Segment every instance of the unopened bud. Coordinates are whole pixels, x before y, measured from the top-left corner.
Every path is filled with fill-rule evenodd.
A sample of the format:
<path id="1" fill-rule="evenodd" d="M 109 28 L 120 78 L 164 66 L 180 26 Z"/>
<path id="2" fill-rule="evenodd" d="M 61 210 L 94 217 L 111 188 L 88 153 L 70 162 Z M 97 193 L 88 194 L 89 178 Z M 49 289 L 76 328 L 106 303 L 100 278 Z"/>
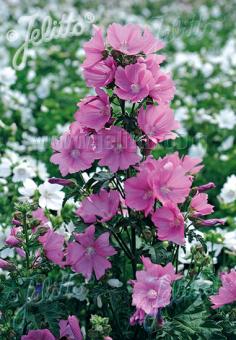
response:
<path id="1" fill-rule="evenodd" d="M 56 178 L 50 178 L 48 181 L 49 183 L 54 184 L 58 184 L 64 186 L 71 186 L 75 184 L 74 181 L 68 179 Z"/>
<path id="2" fill-rule="evenodd" d="M 204 192 L 208 190 L 214 189 L 216 187 L 214 183 L 212 182 L 210 182 L 208 183 L 197 187 L 197 191 L 200 193 Z"/>
<path id="3" fill-rule="evenodd" d="M 222 219 L 216 219 L 218 218 L 214 219 L 202 220 L 202 219 L 198 221 L 199 224 L 203 226 L 208 226 L 223 225 L 225 224 L 225 221 Z"/>

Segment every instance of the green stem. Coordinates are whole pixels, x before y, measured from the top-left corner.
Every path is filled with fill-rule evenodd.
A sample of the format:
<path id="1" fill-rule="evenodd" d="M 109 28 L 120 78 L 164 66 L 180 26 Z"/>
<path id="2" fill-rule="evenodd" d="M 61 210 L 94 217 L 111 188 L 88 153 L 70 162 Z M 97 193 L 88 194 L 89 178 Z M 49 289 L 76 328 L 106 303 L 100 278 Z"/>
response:
<path id="1" fill-rule="evenodd" d="M 133 277 L 135 280 L 136 276 L 137 265 L 136 258 L 136 235 L 135 226 L 132 225 L 131 228 L 131 244 L 132 260 Z"/>
<path id="2" fill-rule="evenodd" d="M 25 245 L 24 249 L 26 254 L 26 264 L 28 270 L 30 268 L 30 264 L 29 247 L 29 239 L 27 223 L 27 219 L 26 214 L 28 213 L 24 213 L 23 218 L 23 231 L 25 238 Z"/>

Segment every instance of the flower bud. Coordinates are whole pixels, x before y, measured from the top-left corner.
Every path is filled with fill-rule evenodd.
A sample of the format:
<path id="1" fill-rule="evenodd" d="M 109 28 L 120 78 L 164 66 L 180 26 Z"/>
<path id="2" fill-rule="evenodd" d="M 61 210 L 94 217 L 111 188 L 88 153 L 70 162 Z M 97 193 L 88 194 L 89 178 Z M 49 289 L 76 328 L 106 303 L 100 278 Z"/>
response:
<path id="1" fill-rule="evenodd" d="M 16 226 L 21 226 L 21 222 L 18 220 L 14 218 L 12 220 L 12 224 Z"/>
<path id="2" fill-rule="evenodd" d="M 213 189 L 216 187 L 214 183 L 212 182 L 210 182 L 208 183 L 197 187 L 197 191 L 200 193 L 204 192 L 208 190 Z"/>
<path id="3" fill-rule="evenodd" d="M 47 181 L 51 184 L 58 184 L 64 186 L 71 186 L 75 184 L 72 180 L 59 178 L 51 178 Z"/>
<path id="4" fill-rule="evenodd" d="M 202 219 L 198 221 L 200 225 L 204 226 L 208 226 L 223 225 L 225 224 L 225 221 L 222 219 L 216 219 L 218 218 L 214 219 L 202 220 Z"/>
<path id="5" fill-rule="evenodd" d="M 13 265 L 8 262 L 8 261 L 1 259 L 0 260 L 0 269 L 7 270 L 9 270 L 13 268 Z"/>
<path id="6" fill-rule="evenodd" d="M 7 238 L 5 242 L 6 244 L 13 247 L 17 246 L 20 242 L 20 240 L 15 237 L 16 236 L 11 235 L 8 237 Z"/>

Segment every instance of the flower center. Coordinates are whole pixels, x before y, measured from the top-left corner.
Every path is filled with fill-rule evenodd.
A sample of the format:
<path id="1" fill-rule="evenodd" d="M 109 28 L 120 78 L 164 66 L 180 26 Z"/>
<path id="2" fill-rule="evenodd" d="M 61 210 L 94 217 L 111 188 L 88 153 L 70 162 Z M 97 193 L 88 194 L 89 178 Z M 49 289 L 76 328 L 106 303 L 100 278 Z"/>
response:
<path id="1" fill-rule="evenodd" d="M 143 195 L 143 199 L 146 200 L 152 197 L 153 194 L 151 190 L 148 191 L 144 193 L 146 194 Z"/>
<path id="2" fill-rule="evenodd" d="M 150 289 L 147 294 L 147 298 L 152 300 L 157 298 L 157 293 L 154 289 Z"/>
<path id="3" fill-rule="evenodd" d="M 89 255 L 93 255 L 95 253 L 95 249 L 93 247 L 89 247 L 86 249 L 86 253 Z"/>
<path id="4" fill-rule="evenodd" d="M 167 187 L 163 186 L 165 187 L 161 187 L 160 190 L 163 194 L 167 194 L 172 191 L 171 190 L 171 189 Z"/>
<path id="5" fill-rule="evenodd" d="M 20 176 L 24 176 L 26 172 L 25 169 L 19 169 L 18 172 L 19 177 Z"/>
<path id="6" fill-rule="evenodd" d="M 163 167 L 164 169 L 169 171 L 173 169 L 173 163 L 169 161 L 169 162 L 166 163 Z"/>
<path id="7" fill-rule="evenodd" d="M 116 145 L 116 149 L 119 153 L 120 152 L 123 150 L 123 145 L 121 143 L 117 143 Z"/>
<path id="8" fill-rule="evenodd" d="M 73 149 L 71 152 L 71 157 L 75 159 L 79 157 L 80 153 L 78 149 Z"/>
<path id="9" fill-rule="evenodd" d="M 138 93 L 140 90 L 140 86 L 137 84 L 132 84 L 131 87 L 132 92 L 134 93 Z"/>
<path id="10" fill-rule="evenodd" d="M 128 51 L 128 44 L 126 40 L 124 40 L 121 45 L 120 48 L 122 50 Z"/>

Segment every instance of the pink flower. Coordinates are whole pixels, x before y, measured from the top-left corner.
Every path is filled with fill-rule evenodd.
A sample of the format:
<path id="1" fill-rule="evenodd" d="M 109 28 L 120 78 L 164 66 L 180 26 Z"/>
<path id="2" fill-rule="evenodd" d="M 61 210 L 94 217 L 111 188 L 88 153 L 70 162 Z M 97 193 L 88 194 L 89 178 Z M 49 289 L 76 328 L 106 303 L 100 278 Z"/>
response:
<path id="1" fill-rule="evenodd" d="M 152 141 L 156 144 L 165 140 L 172 139 L 176 139 L 176 134 L 172 130 L 179 128 L 179 124 L 174 118 L 173 111 L 166 105 L 161 104 L 157 106 L 153 105 L 148 105 L 146 109 L 142 108 L 139 112 L 138 117 L 138 124 L 140 128 L 148 137 Z"/>
<path id="2" fill-rule="evenodd" d="M 125 183 L 126 203 L 129 207 L 144 212 L 146 216 L 152 209 L 156 198 L 164 204 L 171 202 L 175 204 L 184 202 L 189 193 L 193 178 L 186 174 L 186 169 L 184 169 L 182 160 L 179 158 L 177 153 L 167 156 L 162 159 L 155 160 L 151 155 L 137 167 L 139 173 L 136 177 L 132 177 L 126 180 Z"/>
<path id="3" fill-rule="evenodd" d="M 177 206 L 171 203 L 167 203 L 166 205 L 158 209 L 154 212 L 152 216 L 152 220 L 156 227 L 157 227 L 158 239 L 163 241 L 166 240 L 173 242 L 179 245 L 183 245 L 185 243 L 184 234 L 184 219 L 182 214 Z"/>
<path id="4" fill-rule="evenodd" d="M 152 74 L 153 78 L 154 78 L 158 75 L 160 68 L 160 64 L 165 60 L 165 56 L 161 55 L 151 54 L 152 55 L 148 55 L 146 58 L 140 57 L 138 58 L 138 62 L 140 63 L 144 63 L 146 66 L 147 70 L 149 70 Z"/>
<path id="5" fill-rule="evenodd" d="M 46 217 L 43 209 L 41 208 L 37 208 L 36 210 L 32 211 L 32 216 L 36 219 L 43 225 L 47 223 L 48 222 L 48 218 Z"/>
<path id="6" fill-rule="evenodd" d="M 83 128 L 88 128 L 93 129 L 97 131 L 101 130 L 109 120 L 111 115 L 110 103 L 109 102 L 109 97 L 104 91 L 100 89 L 96 89 L 97 96 L 91 96 L 87 97 L 81 101 L 78 105 L 80 109 L 75 113 L 75 117 L 77 121 L 81 126 Z"/>
<path id="7" fill-rule="evenodd" d="M 170 263 L 163 267 L 160 265 L 154 264 L 147 258 L 143 257 L 142 260 L 144 264 L 145 269 L 141 271 L 137 271 L 136 274 L 137 279 L 133 281 L 133 288 L 132 305 L 136 306 L 137 309 L 143 310 L 146 314 L 155 316 L 160 308 L 164 307 L 170 303 L 171 293 L 171 283 L 176 280 L 180 278 L 180 276 L 175 274 L 174 268 L 172 264 Z"/>
<path id="8" fill-rule="evenodd" d="M 191 215 L 194 217 L 199 217 L 199 216 L 211 214 L 214 210 L 214 209 L 213 205 L 209 204 L 208 203 L 208 195 L 204 193 L 198 193 L 192 198 L 191 202 L 190 207 L 192 210 L 193 211 Z"/>
<path id="9" fill-rule="evenodd" d="M 137 102 L 143 99 L 148 96 L 149 92 L 149 83 L 152 79 L 152 73 L 147 69 L 145 64 L 141 63 L 138 63 L 129 65 L 124 68 L 123 69 L 120 65 L 117 69 L 115 76 L 115 83 L 117 87 L 114 92 L 120 98 L 126 100 L 130 100 L 133 102 Z"/>
<path id="10" fill-rule="evenodd" d="M 91 87 L 102 87 L 106 86 L 111 83 L 114 79 L 115 72 L 117 67 L 116 63 L 112 57 L 108 57 L 108 58 L 99 62 L 93 66 L 91 67 L 85 68 L 83 73 L 86 81 L 86 84 Z"/>
<path id="11" fill-rule="evenodd" d="M 146 316 L 144 311 L 141 309 L 136 309 L 136 310 L 132 316 L 130 318 L 130 325 L 134 326 L 135 325 L 137 324 L 142 325 L 144 321 L 145 317 Z"/>
<path id="12" fill-rule="evenodd" d="M 32 330 L 28 332 L 28 335 L 25 335 L 21 337 L 21 340 L 56 340 L 56 339 L 51 332 L 47 329 L 43 329 L 41 330 Z"/>
<path id="13" fill-rule="evenodd" d="M 60 338 L 64 338 L 72 340 L 83 340 L 83 337 L 80 328 L 79 322 L 75 315 L 68 317 L 68 320 L 61 320 L 59 321 L 60 331 Z"/>
<path id="14" fill-rule="evenodd" d="M 175 91 L 175 87 L 174 83 L 169 74 L 166 74 L 160 71 L 155 75 L 155 78 L 153 78 L 152 84 L 149 84 L 150 91 L 149 92 L 149 96 L 150 96 L 160 104 L 162 103 L 166 104 L 170 102 L 174 97 Z"/>
<path id="15" fill-rule="evenodd" d="M 181 159 L 182 166 L 187 174 L 194 175 L 198 173 L 203 167 L 204 166 L 200 164 L 202 161 L 202 159 L 198 157 L 191 157 L 187 155 Z M 176 153 L 175 153 L 176 155 L 178 154 Z"/>
<path id="16" fill-rule="evenodd" d="M 82 66 L 85 68 L 86 67 L 91 67 L 101 60 L 103 59 L 103 53 L 105 50 L 105 45 L 102 34 L 102 29 L 94 25 L 94 35 L 92 39 L 84 44 L 84 50 L 86 54 L 86 58 Z"/>
<path id="17" fill-rule="evenodd" d="M 155 197 L 159 200 L 164 204 L 170 202 L 177 204 L 178 203 L 183 203 L 188 195 L 189 194 L 192 182 L 188 176 L 187 177 L 185 171 L 181 165 L 176 165 L 174 161 L 168 160 L 168 156 L 159 161 L 155 173 L 153 181 L 154 187 Z"/>
<path id="18" fill-rule="evenodd" d="M 64 252 L 63 253 L 64 245 L 64 241 L 65 241 L 63 236 L 55 232 L 51 229 L 50 229 L 42 236 L 38 237 L 39 242 L 43 245 L 43 249 L 46 257 L 53 262 L 58 265 L 62 267 L 63 267 L 65 263 L 63 262 Z"/>
<path id="19" fill-rule="evenodd" d="M 144 171 L 134 177 L 129 178 L 125 181 L 125 185 L 124 185 L 126 197 L 125 204 L 126 202 L 127 206 L 138 211 L 144 211 L 146 217 L 151 210 L 152 210 L 155 200 L 153 190 L 152 179 L 149 172 L 148 171 Z"/>
<path id="20" fill-rule="evenodd" d="M 25 252 L 22 248 L 16 247 L 15 250 L 19 256 L 23 257 L 24 259 L 26 257 L 26 253 Z"/>
<path id="21" fill-rule="evenodd" d="M 20 240 L 19 234 L 22 230 L 22 227 L 12 227 L 10 234 L 6 239 L 5 242 L 6 244 L 12 247 L 15 247 L 21 243 L 21 238 Z"/>
<path id="22" fill-rule="evenodd" d="M 82 201 L 80 206 L 75 213 L 83 219 L 85 223 L 93 223 L 97 221 L 104 222 L 109 221 L 117 212 L 119 204 L 119 195 L 118 191 L 114 190 L 109 191 L 109 192 L 102 188 L 98 194 L 92 194 L 86 198 Z"/>
<path id="23" fill-rule="evenodd" d="M 116 254 L 115 249 L 109 245 L 109 234 L 108 232 L 101 234 L 95 241 L 94 237 L 95 231 L 95 226 L 91 225 L 90 227 L 86 228 L 85 232 L 75 236 L 76 242 L 69 243 L 68 248 L 68 254 L 67 263 L 72 266 L 74 271 L 83 274 L 85 278 L 90 279 L 94 270 L 97 281 L 105 274 L 106 269 L 111 268 L 111 263 L 107 259 L 107 257 Z"/>
<path id="24" fill-rule="evenodd" d="M 156 40 L 152 33 L 147 29 L 142 29 L 139 25 L 133 24 L 128 24 L 123 26 L 117 23 L 113 23 L 108 27 L 107 36 L 107 41 L 112 47 L 114 49 L 128 55 L 134 55 L 142 52 L 146 54 L 153 53 L 160 49 L 164 47 L 164 44 L 160 41 Z"/>
<path id="25" fill-rule="evenodd" d="M 51 156 L 50 161 L 55 164 L 58 164 L 62 176 L 66 176 L 69 172 L 70 174 L 85 170 L 90 168 L 95 158 L 91 137 L 84 133 L 74 135 L 70 132 L 66 132 L 58 139 L 52 140 L 52 147 L 55 153 Z"/>
<path id="26" fill-rule="evenodd" d="M 218 294 L 211 296 L 210 295 L 210 299 L 213 304 L 212 309 L 216 309 L 226 304 L 232 303 L 236 301 L 236 272 L 233 268 L 229 273 L 222 273 L 221 278 L 222 283 L 222 287 L 219 290 Z"/>
<path id="27" fill-rule="evenodd" d="M 123 170 L 128 169 L 130 165 L 136 164 L 141 158 L 138 154 L 138 149 L 136 144 L 127 131 L 120 127 L 112 125 L 110 129 L 104 129 L 99 132 L 95 137 L 96 144 L 97 156 L 100 160 L 99 165 L 104 166 L 108 166 L 113 173 L 119 170 Z"/>

